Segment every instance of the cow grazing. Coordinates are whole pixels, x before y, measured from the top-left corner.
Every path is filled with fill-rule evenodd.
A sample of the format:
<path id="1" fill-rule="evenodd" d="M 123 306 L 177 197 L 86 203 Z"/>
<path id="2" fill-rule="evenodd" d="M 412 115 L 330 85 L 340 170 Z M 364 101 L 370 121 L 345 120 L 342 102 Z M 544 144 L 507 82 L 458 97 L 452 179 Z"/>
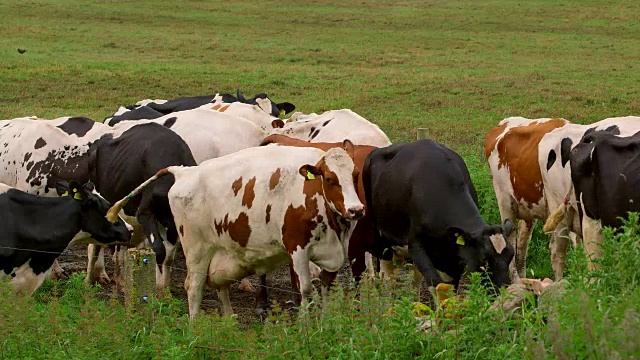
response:
<path id="1" fill-rule="evenodd" d="M 334 142 L 349 138 L 354 144 L 381 147 L 389 146 L 391 143 L 385 133 L 377 126 L 349 109 L 344 109 L 340 110 L 333 110 L 325 112 L 319 115 L 314 113 L 306 115 L 298 112 L 294 114 L 284 126 L 285 127 L 272 130 L 272 134 L 280 134 L 295 138 L 312 142 Z"/>
<path id="2" fill-rule="evenodd" d="M 345 261 L 346 243 L 356 223 L 352 221 L 364 216 L 364 206 L 357 197 L 353 180 L 358 175 L 352 159 L 354 146 L 346 140 L 343 148 L 333 148 L 326 152 L 318 149 L 271 146 L 246 149 L 221 158 L 209 160 L 196 167 L 170 167 L 166 170 L 175 176 L 176 181 L 169 193 L 169 200 L 186 258 L 188 271 L 185 286 L 188 296 L 190 316 L 194 316 L 199 311 L 205 282 L 216 289 L 223 304 L 223 315 L 233 314 L 228 295 L 230 283 L 255 273 L 262 275 L 287 262 L 292 261 L 296 279 L 303 295 L 309 295 L 312 290 L 309 271 L 309 260 L 328 271 L 336 272 Z"/>
<path id="3" fill-rule="evenodd" d="M 238 90 L 237 97 L 229 94 L 218 94 L 189 97 L 185 97 L 172 100 L 143 100 L 131 106 L 125 108 L 121 107 L 116 113 L 104 120 L 105 124 L 112 126 L 121 121 L 128 120 L 153 119 L 169 114 L 180 111 L 195 109 L 202 106 L 208 105 L 212 106 L 219 105 L 219 108 L 235 103 L 243 104 L 256 107 L 273 118 L 277 118 L 294 110 L 295 106 L 289 102 L 275 103 L 264 93 L 258 94 L 250 99 L 246 99 L 242 93 Z"/>
<path id="4" fill-rule="evenodd" d="M 368 208 L 379 237 L 398 246 L 408 245 L 408 255 L 430 286 L 434 287 L 443 281 L 438 272 L 446 273 L 457 286 L 466 265 L 471 272 L 479 271 L 485 265 L 493 285 L 500 286 L 508 281 L 508 267 L 514 253 L 513 249 L 505 240 L 504 236 L 508 236 L 512 229 L 512 221 L 506 220 L 503 227 L 486 225 L 479 212 L 476 192 L 463 159 L 453 151 L 432 140 L 421 140 L 416 142 L 396 144 L 372 151 L 364 165 L 363 179 Z"/>
<path id="5" fill-rule="evenodd" d="M 110 204 L 96 193 L 91 182 L 80 186 L 75 181 L 69 182 L 58 180 L 56 184 L 57 193 L 62 196 L 58 198 L 47 198 L 29 194 L 0 183 L 0 210 L 4 216 L 0 222 L 0 280 L 11 277 L 12 284 L 18 292 L 29 295 L 33 293 L 50 273 L 55 260 L 69 245 L 80 240 L 88 240 L 89 236 L 101 244 L 129 241 L 131 235 L 127 226 L 116 214 L 106 217 Z"/>

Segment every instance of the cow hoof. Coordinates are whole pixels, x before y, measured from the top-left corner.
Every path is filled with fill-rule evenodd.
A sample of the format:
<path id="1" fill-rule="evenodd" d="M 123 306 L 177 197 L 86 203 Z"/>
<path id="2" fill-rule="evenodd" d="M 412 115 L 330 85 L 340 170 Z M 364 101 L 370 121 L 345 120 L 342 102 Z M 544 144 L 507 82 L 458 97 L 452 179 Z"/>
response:
<path id="1" fill-rule="evenodd" d="M 248 292 L 255 292 L 255 288 L 253 286 L 248 280 L 244 279 L 243 279 L 239 285 L 238 288 L 240 290 Z"/>
<path id="2" fill-rule="evenodd" d="M 261 319 L 265 319 L 269 315 L 270 309 L 266 307 L 262 306 L 258 307 L 255 310 L 256 315 L 260 317 Z"/>

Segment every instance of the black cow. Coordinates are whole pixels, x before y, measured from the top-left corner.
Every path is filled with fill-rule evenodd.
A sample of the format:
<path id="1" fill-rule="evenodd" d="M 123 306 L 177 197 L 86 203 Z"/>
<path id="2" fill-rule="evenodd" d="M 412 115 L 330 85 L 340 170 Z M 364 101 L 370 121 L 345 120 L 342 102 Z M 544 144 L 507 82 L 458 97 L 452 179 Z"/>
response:
<path id="1" fill-rule="evenodd" d="M 504 239 L 512 230 L 513 226 L 510 220 L 506 220 L 503 227 L 486 225 L 479 212 L 476 192 L 463 159 L 450 149 L 432 140 L 422 140 L 417 142 L 396 144 L 372 151 L 364 165 L 363 179 L 368 208 L 377 230 L 378 242 L 388 241 L 398 246 L 408 245 L 409 257 L 431 287 L 444 281 L 437 271 L 445 273 L 453 279 L 453 283 L 457 286 L 466 265 L 472 272 L 480 271 L 482 266 L 486 266 L 494 285 L 500 286 L 509 280 L 508 267 L 514 253 L 513 248 Z"/>
<path id="2" fill-rule="evenodd" d="M 589 254 L 596 257 L 600 256 L 601 226 L 618 227 L 623 226 L 620 217 L 626 218 L 628 212 L 636 212 L 640 211 L 640 140 L 640 131 L 629 137 L 619 137 L 617 131 L 590 131 L 586 132 L 580 141 L 571 151 L 570 159 L 571 169 L 571 177 L 579 207 L 579 211 L 582 227 L 584 245 Z"/>
<path id="3" fill-rule="evenodd" d="M 173 165 L 196 166 L 195 161 L 188 146 L 179 136 L 169 129 L 156 123 L 146 123 L 133 126 L 118 136 L 109 133 L 101 137 L 91 145 L 88 156 L 89 176 L 104 197 L 113 202 L 123 198 L 140 184 L 155 174 L 159 170 Z M 157 278 L 157 285 L 162 288 L 169 280 L 169 270 L 173 258 L 178 237 L 168 200 L 168 192 L 174 182 L 173 175 L 164 177 L 145 189 L 141 194 L 133 198 L 123 209 L 126 215 L 135 217 L 144 230 L 144 234 L 150 241 L 156 255 L 158 268 L 163 278 Z M 166 228 L 166 244 L 163 234 Z"/>
<path id="4" fill-rule="evenodd" d="M 105 199 L 93 192 L 93 184 L 89 183 L 80 186 L 74 181 L 69 183 L 60 180 L 56 182 L 57 193 L 63 197 L 38 197 L 0 183 L 0 211 L 3 215 L 0 222 L 0 279 L 11 277 L 14 287 L 18 292 L 30 295 L 39 287 L 50 272 L 54 262 L 61 252 L 73 242 L 90 241 L 90 237 L 101 244 L 129 241 L 131 234 L 122 219 L 114 217 L 113 222 L 106 218 L 110 205 Z"/>
<path id="5" fill-rule="evenodd" d="M 238 89 L 236 98 L 230 94 L 219 94 L 186 97 L 165 101 L 154 101 L 144 102 L 144 105 L 133 105 L 125 107 L 130 111 L 124 111 L 120 110 L 104 120 L 104 123 L 112 126 L 122 121 L 127 120 L 154 119 L 175 112 L 194 109 L 210 103 L 228 103 L 239 102 L 252 105 L 257 105 L 267 113 L 275 117 L 279 117 L 281 111 L 289 113 L 295 110 L 295 106 L 288 102 L 276 103 L 269 99 L 266 93 L 257 94 L 253 98 L 247 99 Z"/>

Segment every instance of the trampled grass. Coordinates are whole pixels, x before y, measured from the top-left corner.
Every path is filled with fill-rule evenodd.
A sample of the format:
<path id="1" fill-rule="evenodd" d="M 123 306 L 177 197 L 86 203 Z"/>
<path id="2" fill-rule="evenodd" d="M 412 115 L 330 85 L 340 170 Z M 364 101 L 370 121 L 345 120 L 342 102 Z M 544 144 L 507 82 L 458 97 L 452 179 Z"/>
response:
<path id="1" fill-rule="evenodd" d="M 118 108 L 144 98 L 164 98 L 241 90 L 247 94 L 266 92 L 276 101 L 290 101 L 305 113 L 348 107 L 381 126 L 394 142 L 412 140 L 418 127 L 426 128 L 429 135 L 464 155 L 480 194 L 483 215 L 491 223 L 499 220 L 488 169 L 482 158 L 482 141 L 487 131 L 507 116 L 543 117 L 560 116 L 576 122 L 591 122 L 608 117 L 638 114 L 640 109 L 640 3 L 590 0 L 570 3 L 558 1 L 408 1 L 276 2 L 136 1 L 4 0 L 0 6 L 0 118 L 34 115 L 50 118 L 69 115 L 86 116 L 100 121 Z M 141 352 L 141 357 L 192 358 L 191 341 L 202 334 L 189 332 L 180 315 L 161 317 L 167 324 L 162 333 L 144 332 L 155 328 L 127 318 L 122 310 L 116 308 L 100 313 L 123 331 L 128 351 L 114 352 L 114 357 L 132 357 Z M 350 327 L 352 323 L 338 321 L 337 335 L 347 330 L 356 334 L 326 351 L 325 356 L 400 358 L 409 353 L 445 357 L 492 357 L 489 351 L 467 346 L 462 354 L 455 338 L 417 339 L 403 332 L 389 331 L 406 341 L 400 353 Z M 524 319 L 531 322 L 532 336 L 526 337 L 524 322 L 498 329 L 500 337 L 489 335 L 476 343 L 501 349 L 493 354 L 541 350 L 562 358 L 562 350 L 549 344 L 554 331 L 566 331 L 572 312 L 564 308 L 557 328 L 547 329 L 530 313 Z M 97 335 L 113 336 L 105 321 L 81 325 L 49 310 L 55 324 L 39 331 L 60 334 L 55 357 L 98 357 L 105 341 L 89 338 L 70 340 L 69 344 L 91 344 L 97 352 L 65 353 L 65 337 L 95 325 Z M 225 322 L 215 321 L 209 325 L 258 342 L 249 352 L 212 353 L 208 356 L 257 357 L 267 354 L 287 355 L 300 349 L 292 342 L 272 340 L 287 331 L 269 333 L 260 327 L 245 334 Z M 7 333 L 9 321 L 38 325 L 29 315 L 10 319 L 4 312 L 2 326 L 8 339 L 0 347 L 0 357 L 47 357 L 40 353 L 16 353 L 11 346 L 31 338 L 15 329 Z M 551 275 L 546 238 L 537 232 L 527 260 L 536 277 Z M 562 347 L 588 357 L 578 340 Z M 75 300 L 74 305 L 90 303 L 87 308 L 104 307 L 98 300 Z M 130 334 L 120 321 L 131 321 L 139 335 Z M 584 309 L 600 309 L 588 299 L 580 302 Z M 638 311 L 637 293 L 626 304 Z M 38 299 L 24 309 L 43 309 Z M 322 357 L 322 353 L 302 353 L 299 357 Z M 361 323 L 355 328 L 377 334 Z M 598 323 L 602 330 L 611 324 Z"/>

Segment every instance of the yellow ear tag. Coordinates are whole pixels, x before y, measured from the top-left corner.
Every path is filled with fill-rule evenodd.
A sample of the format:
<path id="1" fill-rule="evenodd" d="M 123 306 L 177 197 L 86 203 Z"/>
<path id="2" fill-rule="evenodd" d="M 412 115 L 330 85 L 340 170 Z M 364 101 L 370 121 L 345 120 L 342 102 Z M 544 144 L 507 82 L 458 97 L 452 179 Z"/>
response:
<path id="1" fill-rule="evenodd" d="M 286 114 L 286 111 L 282 110 L 281 110 L 279 118 L 281 119 L 285 119 L 284 118 Z"/>
<path id="2" fill-rule="evenodd" d="M 461 245 L 465 245 L 465 241 L 462 235 L 458 235 L 456 242 L 456 244 Z"/>
<path id="3" fill-rule="evenodd" d="M 64 193 L 59 196 L 63 197 L 68 196 L 69 195 L 68 191 L 65 191 Z"/>
<path id="4" fill-rule="evenodd" d="M 315 178 L 315 177 L 311 172 L 307 172 L 307 179 L 310 180 L 314 180 Z"/>
<path id="5" fill-rule="evenodd" d="M 75 193 L 74 195 L 74 199 L 79 200 L 83 199 L 82 198 L 81 194 L 79 193 Z"/>

